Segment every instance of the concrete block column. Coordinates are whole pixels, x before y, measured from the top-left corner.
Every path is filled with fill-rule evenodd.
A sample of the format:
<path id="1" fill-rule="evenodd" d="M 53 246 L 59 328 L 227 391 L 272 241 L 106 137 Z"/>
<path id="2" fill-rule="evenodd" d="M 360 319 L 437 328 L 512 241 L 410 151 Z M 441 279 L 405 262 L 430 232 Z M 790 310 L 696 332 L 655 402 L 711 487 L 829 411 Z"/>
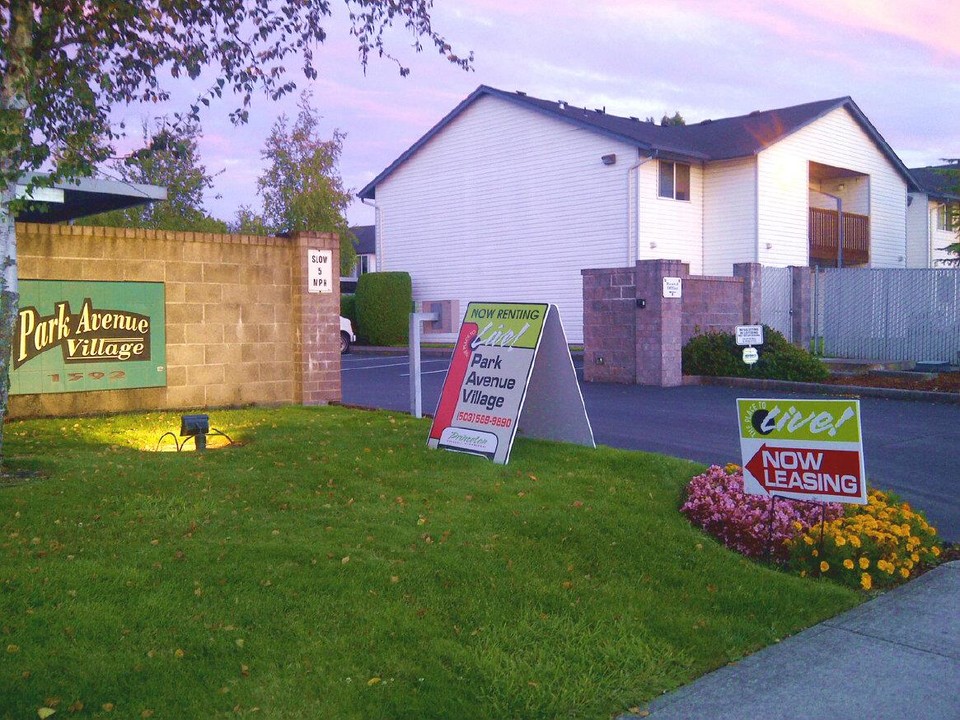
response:
<path id="1" fill-rule="evenodd" d="M 610 382 L 634 385 L 636 363 L 635 354 L 636 346 L 634 337 L 635 325 L 634 311 L 636 294 L 633 268 L 615 268 L 611 269 L 581 269 L 583 288 L 584 366 L 584 377 L 587 382 Z"/>
<path id="2" fill-rule="evenodd" d="M 746 325 L 761 324 L 762 282 L 762 266 L 758 263 L 738 263 L 733 265 L 733 275 L 743 279 L 743 317 L 742 324 Z"/>
<path id="3" fill-rule="evenodd" d="M 648 260 L 636 262 L 636 281 L 636 384 L 669 387 L 682 385 L 682 298 L 663 298 L 663 281 L 664 277 L 685 278 L 688 274 L 686 266 L 680 260 Z"/>
<path id="4" fill-rule="evenodd" d="M 296 233 L 292 239 L 292 251 L 297 254 L 293 259 L 293 305 L 295 333 L 295 400 L 304 405 L 322 405 L 342 400 L 339 340 L 339 270 L 340 264 L 339 237 L 333 233 Z M 331 251 L 332 279 L 331 292 L 311 292 L 308 286 L 310 250 Z"/>

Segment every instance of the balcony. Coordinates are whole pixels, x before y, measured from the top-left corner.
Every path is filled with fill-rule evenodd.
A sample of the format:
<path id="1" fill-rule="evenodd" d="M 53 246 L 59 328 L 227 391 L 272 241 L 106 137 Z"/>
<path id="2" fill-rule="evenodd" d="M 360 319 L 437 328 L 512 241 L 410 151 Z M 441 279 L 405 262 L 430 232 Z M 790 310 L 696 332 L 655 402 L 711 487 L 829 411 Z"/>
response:
<path id="1" fill-rule="evenodd" d="M 839 267 L 839 212 L 811 207 L 809 211 L 809 253 L 811 266 L 824 266 Z M 868 216 L 843 212 L 843 242 L 842 263 L 843 267 L 869 264 L 870 233 Z"/>

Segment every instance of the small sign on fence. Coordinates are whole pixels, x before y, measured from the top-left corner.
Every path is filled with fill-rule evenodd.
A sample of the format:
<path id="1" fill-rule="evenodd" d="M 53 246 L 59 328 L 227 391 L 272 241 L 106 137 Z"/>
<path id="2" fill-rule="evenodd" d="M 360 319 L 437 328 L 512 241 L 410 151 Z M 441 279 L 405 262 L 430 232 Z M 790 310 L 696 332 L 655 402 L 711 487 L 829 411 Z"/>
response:
<path id="1" fill-rule="evenodd" d="M 763 325 L 747 325 L 743 326 L 736 326 L 735 331 L 736 342 L 738 346 L 751 346 L 762 345 L 764 342 L 763 329 Z"/>

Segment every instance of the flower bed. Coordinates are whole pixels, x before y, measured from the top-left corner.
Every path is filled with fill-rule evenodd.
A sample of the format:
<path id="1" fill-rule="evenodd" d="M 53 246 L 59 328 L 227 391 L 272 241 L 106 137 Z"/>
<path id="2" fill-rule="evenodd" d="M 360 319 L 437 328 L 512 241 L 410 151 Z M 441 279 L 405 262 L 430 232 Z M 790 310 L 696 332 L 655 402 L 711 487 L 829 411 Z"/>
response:
<path id="1" fill-rule="evenodd" d="M 865 590 L 888 587 L 905 581 L 925 567 L 936 563 L 941 553 L 941 541 L 923 515 L 886 493 L 870 489 L 867 505 L 814 504 L 780 498 L 744 494 L 742 470 L 736 464 L 725 467 L 711 466 L 707 472 L 693 478 L 688 486 L 688 496 L 681 510 L 691 521 L 715 537 L 727 547 L 751 558 L 769 558 L 802 575 L 823 575 L 847 585 Z"/>
<path id="2" fill-rule="evenodd" d="M 915 511 L 906 503 L 900 503 L 888 493 L 870 489 L 866 506 L 849 505 L 844 515 L 825 525 L 821 544 L 818 530 L 796 527 L 797 535 L 787 543 L 790 550 L 790 566 L 802 575 L 818 572 L 847 585 L 867 590 L 892 586 L 908 580 L 922 568 L 936 563 L 941 553 L 940 542 L 935 530 L 922 514 Z"/>

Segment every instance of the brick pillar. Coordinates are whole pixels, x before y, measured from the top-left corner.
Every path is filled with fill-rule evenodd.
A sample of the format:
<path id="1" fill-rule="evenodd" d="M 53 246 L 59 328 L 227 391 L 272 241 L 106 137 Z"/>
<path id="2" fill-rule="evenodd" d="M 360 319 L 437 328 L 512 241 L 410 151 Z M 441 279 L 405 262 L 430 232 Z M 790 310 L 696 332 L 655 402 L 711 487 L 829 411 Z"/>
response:
<path id="1" fill-rule="evenodd" d="M 636 269 L 636 384 L 669 387 L 682 385 L 682 298 L 663 298 L 663 277 L 687 277 L 687 270 L 680 260 L 647 260 L 637 262 Z"/>
<path id="2" fill-rule="evenodd" d="M 341 368 L 339 344 L 339 272 L 340 262 L 339 239 L 334 233 L 295 233 L 292 242 L 295 255 L 293 259 L 293 321 L 295 328 L 295 401 L 307 405 L 320 405 L 340 401 L 342 397 L 340 372 Z M 331 251 L 331 287 L 329 292 L 311 292 L 308 283 L 311 251 Z"/>
<path id="3" fill-rule="evenodd" d="M 809 349 L 811 337 L 811 315 L 812 311 L 811 304 L 812 300 L 811 295 L 812 287 L 811 268 L 803 266 L 791 266 L 792 278 L 792 305 L 791 310 L 793 343 L 802 349 Z"/>
<path id="4" fill-rule="evenodd" d="M 733 265 L 733 276 L 743 278 L 743 313 L 742 324 L 747 325 L 761 324 L 762 283 L 761 279 L 762 267 L 759 263 L 738 263 Z"/>

